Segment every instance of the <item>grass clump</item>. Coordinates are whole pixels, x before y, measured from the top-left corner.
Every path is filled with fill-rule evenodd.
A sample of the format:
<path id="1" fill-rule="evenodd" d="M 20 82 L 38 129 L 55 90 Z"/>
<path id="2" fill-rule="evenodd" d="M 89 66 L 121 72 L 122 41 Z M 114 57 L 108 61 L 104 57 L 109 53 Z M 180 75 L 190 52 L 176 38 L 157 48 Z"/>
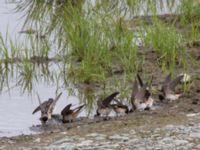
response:
<path id="1" fill-rule="evenodd" d="M 186 67 L 186 50 L 185 48 L 183 39 L 181 34 L 178 33 L 174 27 L 169 25 L 167 26 L 164 24 L 160 22 L 155 22 L 153 26 L 146 29 L 147 34 L 144 41 L 145 41 L 146 46 L 152 48 L 157 53 L 159 57 L 158 59 L 162 67 L 162 69 L 169 69 L 172 71 L 175 69 L 176 65 L 180 65 L 184 67 Z"/>
<path id="2" fill-rule="evenodd" d="M 34 75 L 34 69 L 33 64 L 25 60 L 23 62 L 18 65 L 18 67 L 20 71 L 20 73 L 18 77 L 18 81 L 17 84 L 21 86 L 23 91 L 23 92 L 27 90 L 27 91 L 31 92 L 31 91 L 33 87 L 34 77 L 35 73 Z"/>
<path id="3" fill-rule="evenodd" d="M 181 20 L 183 23 L 187 23 L 194 22 L 198 21 L 200 17 L 200 1 L 198 0 L 181 0 L 181 2 L 178 9 L 178 13 L 181 15 Z"/>
<path id="4" fill-rule="evenodd" d="M 194 41 L 195 43 L 196 41 L 199 42 L 200 40 L 200 38 L 199 25 L 192 23 L 191 26 L 191 28 L 188 32 L 184 33 L 184 36 L 187 41 L 186 41 L 191 47 Z"/>
<path id="5" fill-rule="evenodd" d="M 126 29 L 122 29 L 121 21 L 114 21 L 112 17 L 110 16 L 95 14 L 95 12 L 92 12 L 93 16 L 89 15 L 81 15 L 80 10 L 76 10 L 73 8 L 70 18 L 66 15 L 65 23 L 66 25 L 65 31 L 66 35 L 67 46 L 66 50 L 68 51 L 67 58 L 72 58 L 66 63 L 70 63 L 70 68 L 68 72 L 68 75 L 76 78 L 78 82 L 87 82 L 85 83 L 104 81 L 111 74 L 114 67 L 127 72 L 134 72 L 137 65 L 137 48 L 133 46 L 132 41 L 133 37 L 133 33 Z M 79 66 L 71 64 L 71 62 L 75 61 L 79 62 Z M 66 10 L 69 11 L 69 5 Z"/>
<path id="6" fill-rule="evenodd" d="M 2 63 L 9 64 L 7 63 L 12 63 L 15 58 L 19 55 L 19 50 L 21 45 L 18 43 L 15 42 L 17 41 L 13 41 L 9 36 L 7 31 L 7 34 L 6 34 L 4 39 L 1 33 L 0 34 L 0 62 Z"/>
<path id="7" fill-rule="evenodd" d="M 70 76 L 75 77 L 78 81 L 85 82 L 104 80 L 106 70 L 109 70 L 110 66 L 110 62 L 111 56 L 108 52 L 108 43 L 109 42 L 104 39 L 104 34 L 101 29 L 101 26 L 93 19 L 87 19 L 73 9 L 74 13 L 71 13 L 75 16 L 65 19 L 67 20 L 66 25 L 65 31 L 67 39 L 66 38 L 67 43 L 66 44 L 68 52 L 67 55 L 72 59 L 66 63 L 72 63 L 76 61 L 80 63 L 78 66 L 71 64 L 70 70 L 68 72 Z"/>
<path id="8" fill-rule="evenodd" d="M 115 22 L 115 24 L 112 29 L 108 36 L 112 40 L 114 47 L 112 50 L 112 55 L 114 59 L 114 60 L 119 67 L 122 68 L 125 73 L 132 73 L 137 72 L 140 62 L 138 58 L 138 49 L 136 45 L 134 39 L 133 41 L 135 35 L 132 31 L 128 30 L 126 26 L 123 24 L 125 24 L 122 18 L 119 19 L 119 20 Z"/>

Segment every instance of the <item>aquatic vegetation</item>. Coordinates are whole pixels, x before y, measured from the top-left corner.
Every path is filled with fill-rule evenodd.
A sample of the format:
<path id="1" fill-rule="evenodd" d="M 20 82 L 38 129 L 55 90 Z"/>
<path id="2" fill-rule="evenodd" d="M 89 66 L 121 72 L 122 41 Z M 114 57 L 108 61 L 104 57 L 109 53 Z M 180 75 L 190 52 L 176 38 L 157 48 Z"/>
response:
<path id="1" fill-rule="evenodd" d="M 199 41 L 200 37 L 199 27 L 198 24 L 194 23 L 192 23 L 190 28 L 187 32 L 183 34 L 185 38 L 185 42 L 189 43 L 187 44 L 190 45 L 192 47 L 193 42 Z"/>
<path id="2" fill-rule="evenodd" d="M 91 81 L 104 81 L 107 76 L 112 73 L 113 66 L 117 67 L 126 72 L 133 72 L 137 70 L 137 47 L 133 45 L 132 41 L 134 34 L 127 29 L 122 27 L 122 23 L 121 18 L 119 21 L 115 21 L 111 18 L 107 16 L 103 17 L 97 14 L 93 16 L 81 16 L 79 10 L 72 14 L 75 15 L 70 18 L 66 18 L 65 25 L 66 40 L 64 40 L 68 42 L 64 45 L 68 45 L 67 52 L 68 56 L 72 62 L 77 61 L 78 65 L 70 65 L 69 74 L 77 77 L 76 79 L 82 82 L 88 83 Z M 67 63 L 71 63 L 68 60 Z"/>
<path id="3" fill-rule="evenodd" d="M 183 23 L 187 23 L 194 22 L 198 21 L 200 16 L 200 2 L 197 0 L 181 0 L 181 2 L 177 10 L 178 12 L 181 16 L 181 20 Z"/>
<path id="4" fill-rule="evenodd" d="M 113 77 L 117 74 L 124 76 L 119 80 L 126 80 L 130 81 L 137 72 L 142 70 L 144 74 L 146 73 L 145 68 L 146 55 L 149 49 L 155 51 L 158 58 L 154 65 L 159 64 L 163 70 L 173 72 L 178 67 L 185 69 L 190 65 L 188 62 L 189 55 L 186 51 L 187 49 L 186 44 L 199 39 L 198 24 L 199 8 L 199 2 L 184 0 L 177 1 L 175 0 L 122 0 L 110 0 L 106 1 L 100 0 L 93 1 L 69 0 L 64 1 L 58 0 L 53 0 L 42 1 L 38 0 L 16 1 L 8 1 L 16 4 L 15 12 L 24 12 L 25 21 L 22 29 L 19 33 L 23 40 L 18 42 L 10 40 L 8 36 L 4 38 L 0 35 L 1 62 L 6 63 L 12 63 L 19 62 L 17 66 L 21 75 L 18 77 L 19 85 L 31 92 L 33 85 L 31 80 L 37 81 L 37 75 L 35 72 L 36 64 L 40 64 L 43 69 L 37 74 L 43 74 L 47 82 L 52 82 L 59 87 L 60 82 L 64 82 L 65 89 L 69 85 L 83 83 L 89 85 L 93 83 L 100 84 L 105 84 L 109 77 Z M 156 17 L 163 9 L 170 13 L 174 13 L 178 17 L 184 18 L 188 21 L 192 19 L 192 27 L 190 32 L 183 33 L 177 29 L 177 21 L 164 23 Z M 121 85 L 122 81 L 115 80 L 118 89 L 122 89 L 122 97 L 126 99 L 129 89 L 125 86 L 129 83 L 125 82 Z M 59 69 L 52 74 L 48 69 L 47 62 L 58 63 L 59 60 Z M 127 23 L 136 15 L 140 21 L 134 25 Z M 141 38 L 142 44 L 139 46 L 137 45 L 135 39 Z M 149 75 L 143 75 L 149 79 Z M 145 18 L 148 23 L 145 23 Z M 148 18 L 149 15 L 153 16 Z M 139 15 L 145 15 L 142 17 Z"/>
<path id="5" fill-rule="evenodd" d="M 7 31 L 5 38 L 3 37 L 1 33 L 0 34 L 0 53 L 1 63 L 7 63 L 5 64 L 12 63 L 18 54 L 20 46 L 20 44 L 15 42 L 8 36 L 8 32 Z"/>
<path id="6" fill-rule="evenodd" d="M 179 1 L 177 3 L 177 0 L 126 0 L 126 4 L 128 5 L 128 10 L 129 10 L 131 14 L 134 14 L 131 16 L 137 16 L 142 14 L 146 15 L 157 14 L 160 12 L 162 12 L 162 10 L 167 9 L 168 11 L 168 13 L 173 13 L 176 8 Z"/>
<path id="7" fill-rule="evenodd" d="M 115 91 L 119 91 L 120 93 L 117 99 L 125 104 L 131 101 L 131 93 L 133 81 L 137 73 L 141 74 L 148 85 L 152 84 L 151 76 L 155 75 L 154 85 L 148 89 L 153 96 L 158 94 L 160 84 L 159 79 L 165 72 L 170 72 L 174 75 L 178 72 L 186 70 L 192 63 L 189 51 L 193 44 L 192 43 L 200 39 L 199 28 L 199 7 L 197 2 L 170 0 L 98 0 L 94 1 L 68 0 L 48 0 L 44 1 L 36 0 L 29 0 L 25 1 L 15 1 L 17 6 L 15 12 L 23 12 L 25 20 L 23 27 L 18 33 L 17 40 L 12 40 L 7 34 L 4 38 L 1 34 L 0 37 L 0 91 L 8 91 L 16 87 L 23 92 L 31 93 L 37 90 L 37 86 L 43 84 L 54 88 L 57 92 L 65 90 L 68 96 L 75 96 L 81 103 L 85 102 L 88 115 L 97 107 L 96 102 L 100 99 Z M 183 84 L 181 91 L 188 92 L 191 84 Z M 174 14 L 162 15 L 165 12 Z M 148 104 L 152 105 L 151 99 Z M 65 97 L 67 101 L 69 97 Z"/>
<path id="8" fill-rule="evenodd" d="M 145 28 L 147 33 L 145 39 L 145 43 L 147 47 L 153 48 L 155 51 L 159 56 L 158 60 L 160 63 L 163 69 L 168 69 L 168 68 L 172 71 L 175 69 L 176 65 L 181 65 L 184 67 L 186 67 L 187 60 L 187 56 L 186 49 L 184 43 L 184 41 L 181 34 L 179 33 L 178 32 L 175 27 L 163 24 L 164 23 L 157 21 L 159 22 L 155 22 L 153 26 Z"/>

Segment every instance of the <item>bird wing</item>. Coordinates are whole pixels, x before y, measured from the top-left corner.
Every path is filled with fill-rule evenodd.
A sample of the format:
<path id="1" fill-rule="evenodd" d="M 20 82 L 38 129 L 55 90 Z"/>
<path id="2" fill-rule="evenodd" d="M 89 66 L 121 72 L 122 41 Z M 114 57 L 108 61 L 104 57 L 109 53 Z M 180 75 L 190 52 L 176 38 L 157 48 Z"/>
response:
<path id="1" fill-rule="evenodd" d="M 38 93 L 37 92 L 37 97 L 39 102 L 39 106 L 31 113 L 34 114 L 42 109 L 41 108 L 42 103 Z"/>
<path id="2" fill-rule="evenodd" d="M 37 107 L 33 112 L 32 114 L 34 114 L 39 111 L 44 110 L 44 111 L 48 109 L 50 106 L 52 102 L 50 101 L 45 101 Z"/>
<path id="3" fill-rule="evenodd" d="M 136 93 L 135 98 L 135 99 L 140 100 L 144 100 L 145 98 L 145 90 L 146 89 L 142 88 Z"/>
<path id="4" fill-rule="evenodd" d="M 33 114 L 34 114 L 39 111 L 41 110 L 40 104 L 32 113 Z"/>
<path id="5" fill-rule="evenodd" d="M 114 98 L 115 97 L 119 94 L 119 92 L 115 92 L 113 93 L 107 97 L 102 101 L 102 105 L 107 107 Z"/>
<path id="6" fill-rule="evenodd" d="M 58 94 L 55 98 L 53 103 L 56 104 L 56 103 L 59 99 L 62 94 L 62 92 Z"/>
<path id="7" fill-rule="evenodd" d="M 169 73 L 166 77 L 161 89 L 161 91 L 165 96 L 167 93 L 171 93 L 170 87 L 171 77 L 171 73 Z"/>
<path id="8" fill-rule="evenodd" d="M 151 95 L 150 91 L 146 89 L 145 90 L 145 99 L 148 99 Z"/>
<path id="9" fill-rule="evenodd" d="M 137 78 L 139 82 L 141 88 L 142 87 L 144 86 L 144 84 L 139 74 L 137 74 Z"/>
<path id="10" fill-rule="evenodd" d="M 61 115 L 65 115 L 69 113 L 70 112 L 70 108 L 72 105 L 73 104 L 69 104 L 61 111 Z"/>
<path id="11" fill-rule="evenodd" d="M 39 102 L 39 106 L 31 113 L 34 114 L 39 111 L 42 111 L 47 112 L 53 102 L 52 100 L 44 101 L 42 104 L 40 97 L 38 93 L 37 92 L 37 97 Z"/>
<path id="12" fill-rule="evenodd" d="M 165 79 L 164 85 L 169 84 L 171 81 L 171 73 L 169 73 L 169 74 Z"/>
<path id="13" fill-rule="evenodd" d="M 57 95 L 53 101 L 51 108 L 52 106 L 52 112 L 57 102 L 62 94 L 62 93 L 63 92 L 59 93 L 59 95 Z"/>
<path id="14" fill-rule="evenodd" d="M 138 92 L 139 91 L 138 84 L 137 80 L 135 80 L 133 84 L 132 93 L 131 97 L 131 101 L 133 101 L 135 99 L 136 95 Z"/>
<path id="15" fill-rule="evenodd" d="M 169 87 L 170 89 L 174 91 L 177 85 L 180 84 L 182 79 L 183 79 L 184 75 L 179 75 L 179 76 L 174 79 L 174 80 L 170 82 Z"/>
<path id="16" fill-rule="evenodd" d="M 135 97 L 135 100 L 139 100 L 143 102 L 150 97 L 151 93 L 150 93 L 148 89 L 147 91 L 147 85 L 144 85 L 137 93 Z"/>
<path id="17" fill-rule="evenodd" d="M 84 104 L 82 105 L 77 107 L 73 109 L 73 112 L 77 113 L 86 105 Z"/>

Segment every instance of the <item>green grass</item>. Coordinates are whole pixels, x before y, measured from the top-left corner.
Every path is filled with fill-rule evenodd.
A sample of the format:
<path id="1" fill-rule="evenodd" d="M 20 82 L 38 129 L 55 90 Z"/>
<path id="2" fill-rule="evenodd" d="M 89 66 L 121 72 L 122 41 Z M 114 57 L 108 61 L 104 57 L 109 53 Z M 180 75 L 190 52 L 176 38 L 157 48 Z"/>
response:
<path id="1" fill-rule="evenodd" d="M 180 15 L 181 15 L 181 19 L 182 23 L 186 24 L 189 23 L 198 21 L 200 16 L 200 1 L 196 0 L 181 0 L 181 4 L 180 4 L 178 9 L 177 10 Z"/>
<path id="2" fill-rule="evenodd" d="M 65 30 L 67 43 L 64 45 L 68 45 L 67 51 L 67 55 L 66 59 L 71 58 L 67 63 L 78 61 L 79 65 L 75 65 L 71 64 L 69 71 L 69 76 L 75 77 L 79 82 L 84 82 L 88 83 L 93 81 L 96 82 L 101 81 L 105 81 L 106 77 L 110 74 L 112 74 L 112 70 L 113 66 L 120 68 L 126 72 L 133 72 L 137 71 L 138 62 L 137 53 L 137 47 L 133 46 L 132 41 L 134 34 L 121 26 L 123 26 L 121 20 L 117 21 L 112 20 L 109 16 L 104 16 L 97 14 L 92 17 L 88 15 L 84 16 L 78 10 L 72 9 L 71 11 L 73 15 L 69 18 L 66 13 L 65 25 L 66 24 Z M 70 7 L 67 7 L 68 11 Z"/>
<path id="3" fill-rule="evenodd" d="M 195 23 L 192 23 L 191 26 L 191 28 L 185 33 L 184 34 L 185 39 L 186 43 L 187 43 L 192 46 L 192 43 L 195 41 L 199 41 L 200 39 L 199 25 Z"/>
<path id="4" fill-rule="evenodd" d="M 186 50 L 183 38 L 181 34 L 177 32 L 176 28 L 172 26 L 164 24 L 162 22 L 156 21 L 153 26 L 149 27 L 146 28 L 146 32 L 147 34 L 145 38 L 145 45 L 148 47 L 153 49 L 158 54 L 159 58 L 158 57 L 159 64 L 161 64 L 163 70 L 168 70 L 174 71 L 177 65 L 182 67 L 185 68 L 187 63 L 187 57 Z"/>
<path id="5" fill-rule="evenodd" d="M 48 57 L 53 53 L 53 57 L 57 57 L 62 64 L 60 70 L 67 70 L 64 75 L 65 84 L 69 78 L 74 83 L 78 83 L 82 82 L 86 83 L 97 82 L 105 83 L 108 78 L 114 75 L 114 70 L 122 71 L 125 79 L 129 79 L 140 70 L 144 67 L 143 65 L 144 58 L 138 54 L 139 50 L 132 40 L 138 35 L 127 28 L 127 14 L 138 15 L 140 9 L 144 2 L 147 4 L 144 14 L 151 14 L 156 15 L 158 6 L 163 9 L 164 0 L 157 2 L 153 0 L 127 0 L 124 4 L 120 0 L 112 1 L 107 1 L 99 0 L 94 6 L 89 2 L 87 7 L 83 4 L 87 1 L 65 1 L 54 3 L 51 0 L 46 3 L 38 0 L 33 1 L 30 0 L 26 1 L 21 1 L 17 3 L 16 11 L 26 12 L 25 21 L 23 29 L 32 29 L 37 32 L 33 34 L 23 34 L 24 42 L 16 42 L 9 39 L 8 36 L 4 39 L 0 34 L 0 56 L 5 62 L 9 62 L 15 58 L 20 58 L 22 62 L 19 67 L 22 73 L 20 77 L 24 82 L 20 81 L 20 85 L 25 89 L 32 89 L 31 80 L 34 79 L 31 74 L 34 74 L 33 67 L 29 61 L 33 56 Z M 158 54 L 158 62 L 163 70 L 172 72 L 178 67 L 187 68 L 187 61 L 188 57 L 186 51 L 185 42 L 197 40 L 200 38 L 198 29 L 193 26 L 190 32 L 185 35 L 180 34 L 172 24 L 165 24 L 158 21 L 155 16 L 152 27 L 141 22 L 140 28 L 144 29 L 147 35 L 143 37 L 147 49 L 152 49 Z M 199 2 L 187 0 L 183 0 L 176 14 L 181 14 L 182 22 L 191 22 L 198 24 L 199 10 Z M 176 5 L 175 0 L 166 1 L 168 7 L 171 9 Z M 40 35 L 45 35 L 45 38 L 36 38 Z M 52 78 L 57 82 L 59 78 L 58 76 Z M 48 71 L 45 71 L 41 74 L 48 74 Z"/>

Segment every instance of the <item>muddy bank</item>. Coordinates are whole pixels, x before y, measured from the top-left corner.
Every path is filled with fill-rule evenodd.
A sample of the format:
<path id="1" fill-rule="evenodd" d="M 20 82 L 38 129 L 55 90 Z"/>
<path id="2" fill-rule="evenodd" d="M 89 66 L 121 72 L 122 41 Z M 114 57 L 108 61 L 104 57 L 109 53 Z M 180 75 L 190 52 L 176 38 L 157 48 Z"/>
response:
<path id="1" fill-rule="evenodd" d="M 103 149 L 130 149 L 134 148 L 147 149 L 170 149 L 168 148 L 177 149 L 189 148 L 198 149 L 200 126 L 200 111 L 199 88 L 200 82 L 197 77 L 191 86 L 191 91 L 184 93 L 183 97 L 176 101 L 167 104 L 163 104 L 159 102 L 155 94 L 156 104 L 159 107 L 155 110 L 131 113 L 126 116 L 117 118 L 113 118 L 107 121 L 100 120 L 98 121 L 91 121 L 91 119 L 86 119 L 80 123 L 61 125 L 59 124 L 43 128 L 42 133 L 33 135 L 24 135 L 8 138 L 4 137 L 0 139 L 1 149 L 11 149 L 15 148 L 20 149 L 30 148 L 57 149 Z"/>
<path id="2" fill-rule="evenodd" d="M 200 146 L 196 144 L 199 139 L 198 135 L 200 131 L 200 121 L 199 123 L 200 114 L 190 113 L 192 112 L 186 113 L 176 110 L 179 105 L 173 104 L 167 108 L 163 108 L 162 110 L 156 110 L 148 112 L 136 112 L 124 117 L 119 118 L 108 121 L 98 122 L 100 123 L 87 124 L 69 129 L 65 126 L 66 128 L 59 129 L 49 132 L 47 131 L 41 134 L 33 135 L 23 135 L 15 137 L 9 138 L 1 138 L 0 143 L 2 149 L 11 149 L 15 148 L 19 149 L 26 148 L 39 148 L 43 147 L 43 149 L 74 149 L 78 148 L 83 149 L 103 149 L 107 148 L 112 149 L 122 149 L 143 148 L 144 150 L 147 145 L 147 149 L 153 149 L 157 147 L 165 148 L 177 148 L 181 149 L 184 145 L 191 146 L 186 148 L 194 148 Z M 171 142 L 175 142 L 177 144 L 171 144 Z"/>

